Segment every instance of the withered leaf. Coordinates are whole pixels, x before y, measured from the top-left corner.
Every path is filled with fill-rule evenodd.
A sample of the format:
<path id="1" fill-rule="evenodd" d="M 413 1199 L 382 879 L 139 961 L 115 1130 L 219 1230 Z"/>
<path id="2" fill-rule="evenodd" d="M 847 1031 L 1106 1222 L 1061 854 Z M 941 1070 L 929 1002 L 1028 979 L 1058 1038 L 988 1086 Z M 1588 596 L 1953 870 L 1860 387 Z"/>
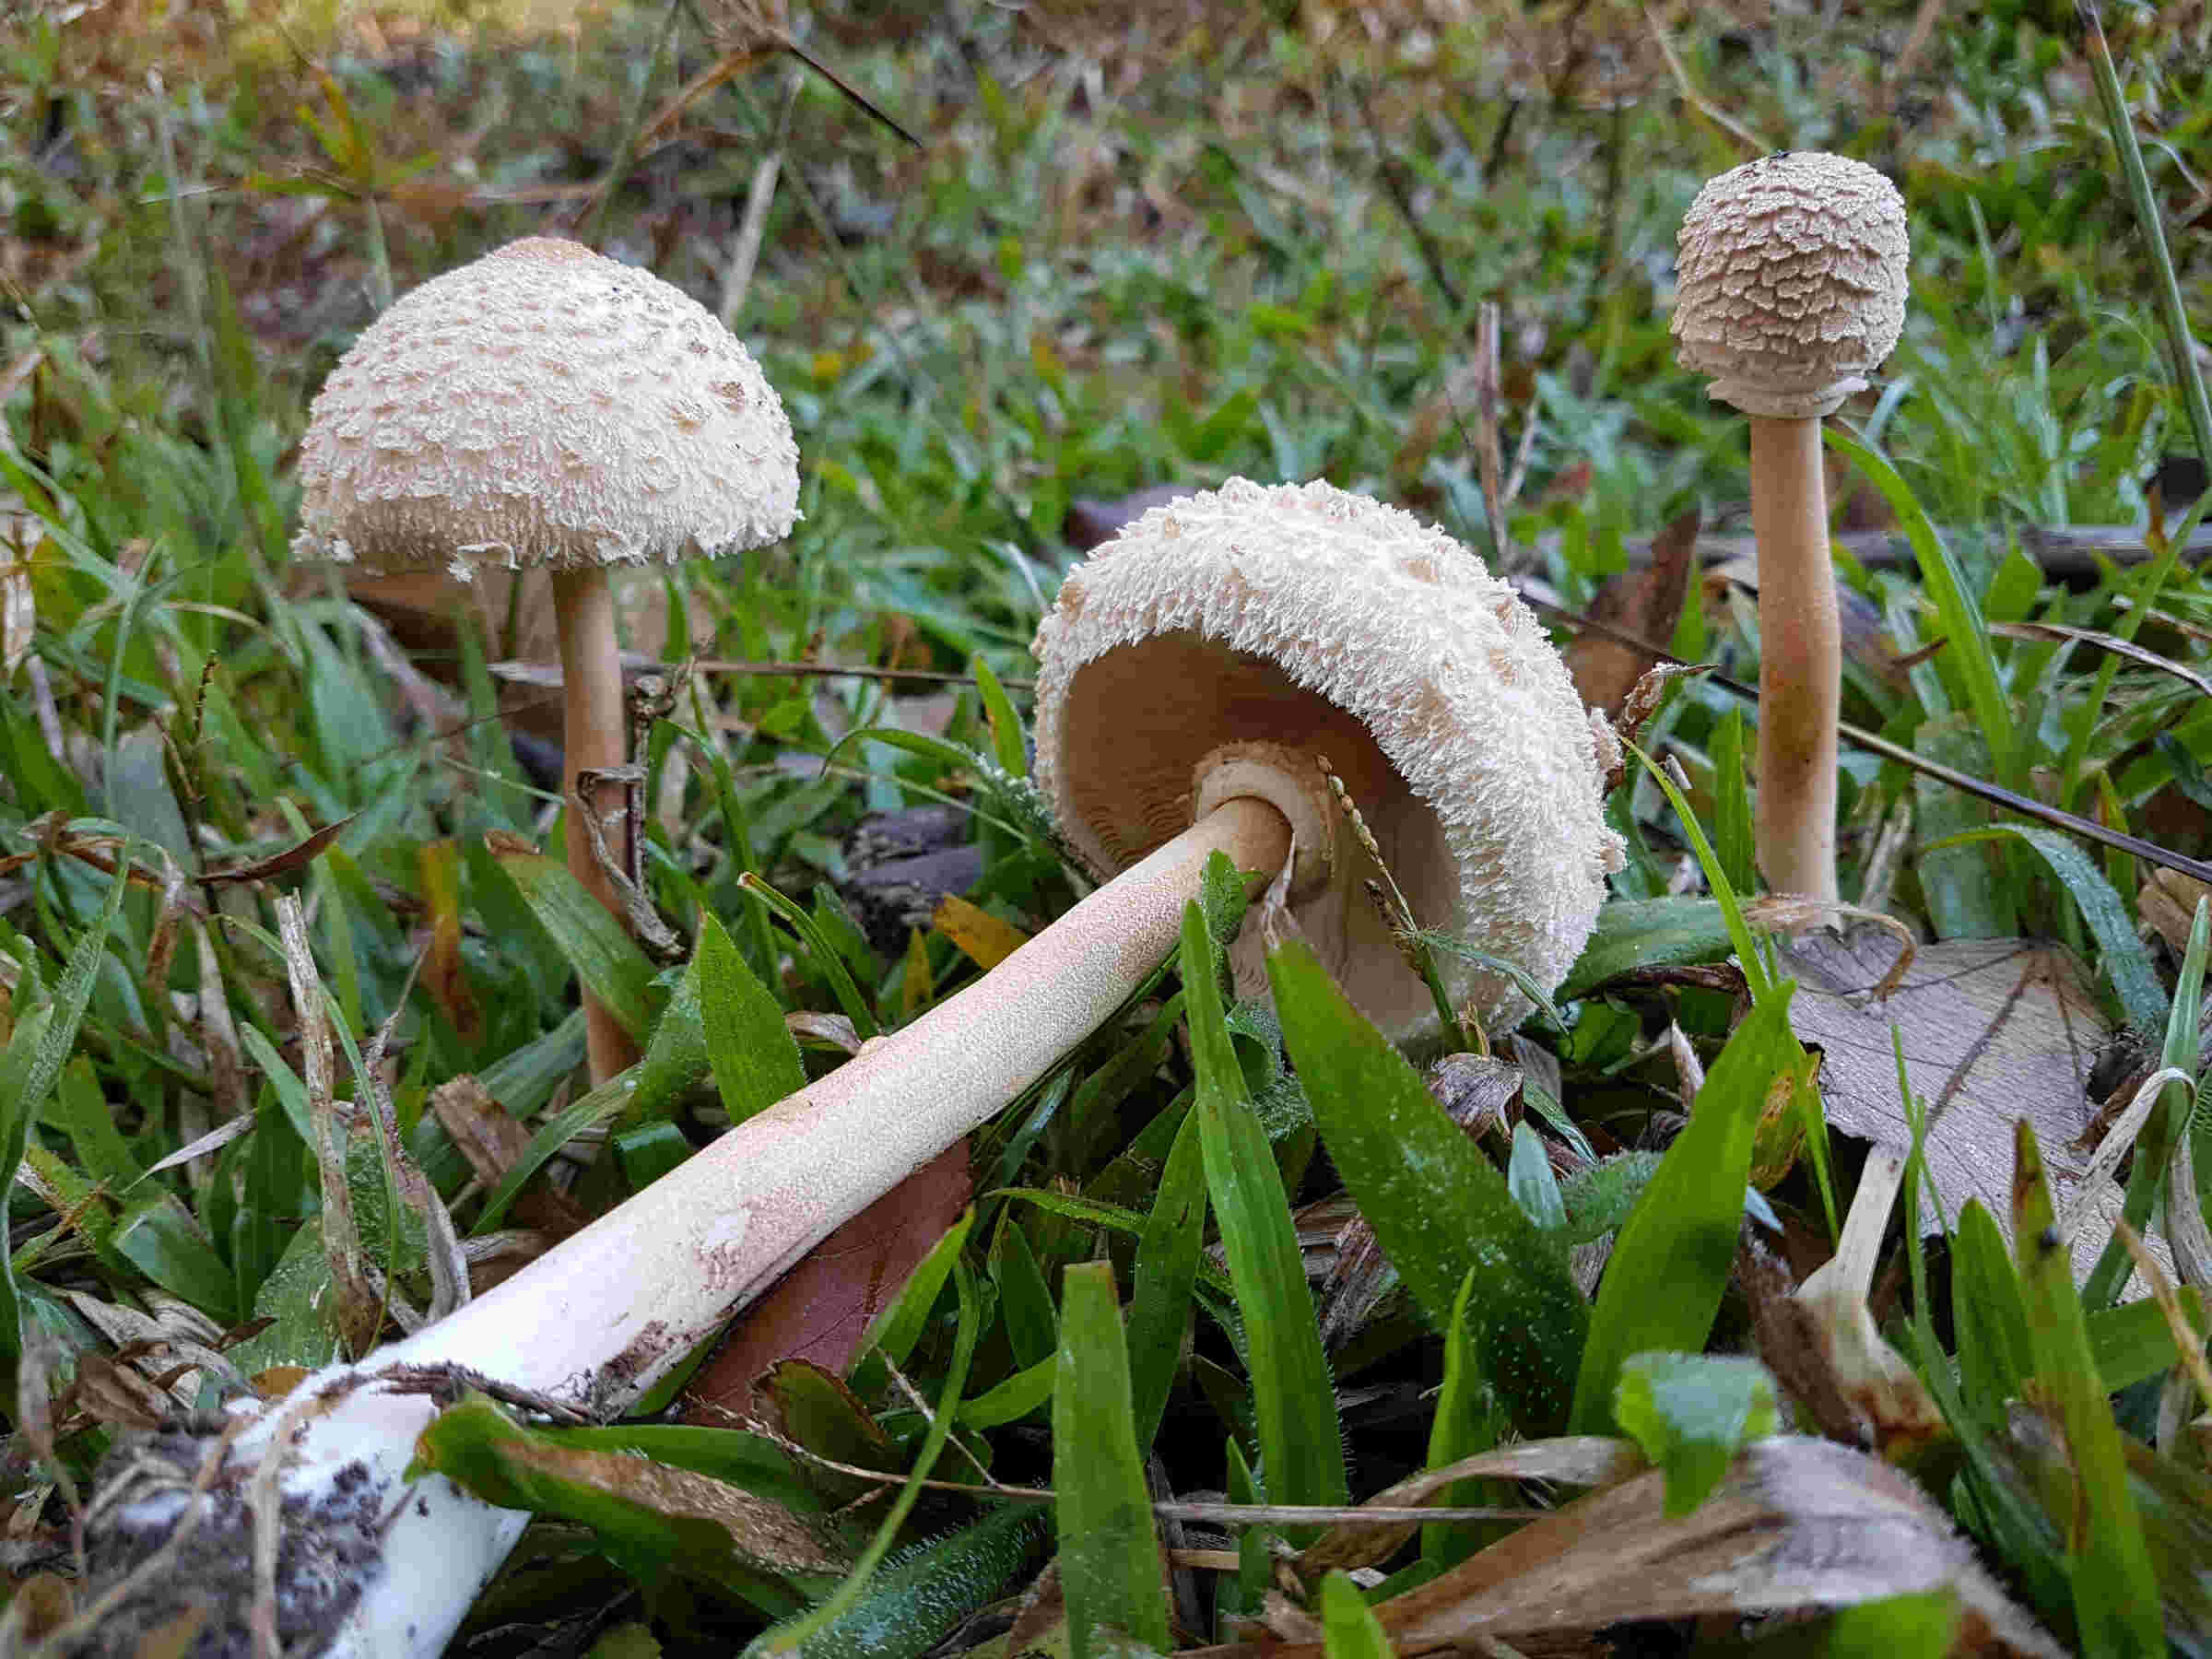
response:
<path id="1" fill-rule="evenodd" d="M 354 822 L 358 813 L 321 828 L 294 845 L 265 858 L 206 872 L 200 878 L 205 884 L 212 885 L 274 878 L 305 867 Z"/>
<path id="2" fill-rule="evenodd" d="M 1653 541 L 1650 561 L 1609 578 L 1595 594 L 1589 607 L 1591 618 L 1628 635 L 1663 647 L 1670 641 L 1695 570 L 1700 515 L 1694 508 L 1671 522 Z M 1611 715 L 1619 713 L 1639 680 L 1660 661 L 1656 654 L 1594 629 L 1580 633 L 1562 653 L 1578 693 L 1585 704 Z"/>
<path id="3" fill-rule="evenodd" d="M 1790 1017 L 1799 1039 L 1824 1051 L 1820 1079 L 1830 1127 L 1897 1151 L 1910 1148 L 1911 1136 L 1899 1090 L 1891 1027 L 1900 1029 L 1911 1088 L 1928 1108 L 1927 1165 L 1945 1213 L 1955 1220 L 1967 1198 L 1979 1197 L 2003 1230 L 2008 1227 L 2014 1122 L 2028 1117 L 2043 1148 L 2058 1208 L 2067 1214 L 2080 1196 L 2090 1147 L 2082 1142 L 2096 1114 L 2087 1087 L 2098 1053 L 2112 1034 L 2078 959 L 2058 945 L 2014 938 L 1947 940 L 1922 946 L 1894 994 L 1877 1002 L 1871 994 L 1893 966 L 1899 941 L 1881 929 L 1861 926 L 1842 935 L 1815 932 L 1781 947 L 1784 971 L 1800 982 Z M 2096 1192 L 2070 1241 L 2077 1277 L 2086 1277 L 2110 1233 L 2100 1194 Z M 1921 1223 L 1931 1231 L 1938 1225 L 1933 1202 L 1924 1194 Z"/>
<path id="4" fill-rule="evenodd" d="M 797 1357 L 838 1374 L 849 1364 L 873 1321 L 958 1218 L 969 1201 L 971 1186 L 964 1138 L 830 1233 L 746 1312 L 726 1345 L 703 1367 L 688 1392 L 697 1401 L 745 1413 L 755 1378 L 781 1359 Z"/>
<path id="5" fill-rule="evenodd" d="M 1946 1515 L 1904 1475 L 1858 1452 L 1810 1438 L 1775 1437 L 1747 1449 L 1713 1496 L 1685 1516 L 1669 1520 L 1665 1512 L 1665 1475 L 1655 1470 L 1594 1494 L 1522 1529 L 1429 1583 L 1375 1608 L 1395 1651 L 1411 1653 L 1475 1645 L 1479 1637 L 1515 1642 L 1622 1623 L 1714 1616 L 1735 1618 L 1835 1609 L 1900 1594 L 1947 1590 L 1959 1600 L 1963 1620 L 1955 1653 L 2058 1659 L 2065 1651 L 2006 1598 Z M 1272 1659 L 1321 1659 L 1318 1645 L 1271 1648 Z"/>

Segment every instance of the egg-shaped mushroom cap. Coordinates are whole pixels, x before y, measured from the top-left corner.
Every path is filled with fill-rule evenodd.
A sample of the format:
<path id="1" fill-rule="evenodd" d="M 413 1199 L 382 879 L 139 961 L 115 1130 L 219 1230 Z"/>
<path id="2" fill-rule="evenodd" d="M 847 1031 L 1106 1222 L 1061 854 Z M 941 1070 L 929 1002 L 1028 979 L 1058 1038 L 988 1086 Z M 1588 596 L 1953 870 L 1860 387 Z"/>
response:
<path id="1" fill-rule="evenodd" d="M 305 493 L 294 556 L 358 562 L 379 571 L 443 566 L 465 580 L 473 567 L 665 562 L 759 547 L 786 535 L 797 517 L 797 452 L 780 400 L 744 346 L 694 300 L 661 279 L 565 241 L 530 237 L 429 280 L 397 300 L 358 338 L 315 397 L 299 468 Z"/>
<path id="2" fill-rule="evenodd" d="M 1711 395 L 1757 417 L 1802 418 L 1830 414 L 1889 355 L 1901 332 L 1908 279 L 1908 232 L 1903 201 L 1887 178 L 1865 163 L 1823 152 L 1784 152 L 1756 159 L 1707 181 L 1684 218 L 1677 247 L 1678 292 L 1671 326 L 1682 367 L 1712 378 Z"/>
<path id="3" fill-rule="evenodd" d="M 1468 549 L 1410 514 L 1323 483 L 1270 487 L 1240 479 L 1150 511 L 1069 573 L 1037 634 L 1037 774 L 1075 851 L 1101 877 L 1127 867 L 1190 823 L 1194 768 L 1223 744 L 1276 744 L 1324 759 L 1347 786 L 1420 924 L 1522 967 L 1547 990 L 1560 981 L 1585 942 L 1622 844 L 1604 821 L 1600 742 L 1559 656 L 1529 610 Z M 1340 831 L 1328 886 L 1291 907 L 1304 933 L 1365 1014 L 1394 1038 L 1418 1036 L 1434 1028 L 1433 999 L 1399 952 L 1363 888 L 1373 862 Z M 1440 950 L 1446 987 L 1499 1030 L 1518 1022 L 1531 1005 L 1509 980 Z"/>

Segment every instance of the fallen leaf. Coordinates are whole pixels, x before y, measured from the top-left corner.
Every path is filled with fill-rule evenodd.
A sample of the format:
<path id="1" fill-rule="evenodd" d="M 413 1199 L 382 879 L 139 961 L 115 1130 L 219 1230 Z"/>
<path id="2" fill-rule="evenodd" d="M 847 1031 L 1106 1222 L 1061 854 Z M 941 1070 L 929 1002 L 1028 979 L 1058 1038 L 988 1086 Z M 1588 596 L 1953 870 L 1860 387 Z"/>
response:
<path id="1" fill-rule="evenodd" d="M 986 971 L 999 964 L 1028 942 L 1028 935 L 1018 928 L 955 894 L 947 894 L 939 900 L 931 918 L 932 926 L 954 944 L 960 951 Z"/>
<path id="2" fill-rule="evenodd" d="M 1700 515 L 1694 508 L 1673 521 L 1653 540 L 1651 560 L 1609 578 L 1593 597 L 1588 613 L 1594 619 L 1661 647 L 1672 639 L 1695 570 Z M 1658 655 L 1594 630 L 1579 634 L 1562 653 L 1582 701 L 1610 715 L 1620 712 L 1640 678 L 1660 662 Z"/>
<path id="3" fill-rule="evenodd" d="M 1664 1471 L 1654 1470 L 1587 1497 L 1519 1530 L 1428 1583 L 1375 1607 L 1396 1653 L 1414 1653 L 1592 1631 L 1613 1624 L 1714 1617 L 1731 1619 L 1834 1610 L 1903 1593 L 1948 1592 L 1963 1615 L 1953 1653 L 2057 1659 L 2066 1652 L 2010 1601 L 1979 1565 L 1971 1545 L 1910 1478 L 1863 1453 L 1819 1440 L 1787 1435 L 1760 1441 L 1743 1453 L 1712 1497 L 1682 1518 L 1665 1516 Z M 1324 1659 L 1316 1644 L 1271 1646 L 1271 1659 Z"/>
<path id="4" fill-rule="evenodd" d="M 971 1192 L 965 1139 L 924 1165 L 830 1234 L 747 1310 L 724 1347 L 706 1363 L 686 1393 L 706 1414 L 694 1420 L 724 1420 L 716 1410 L 751 1414 L 754 1381 L 781 1359 L 802 1359 L 840 1374 L 855 1354 L 872 1322 L 965 1208 Z"/>
<path id="5" fill-rule="evenodd" d="M 1952 939 L 1918 947 L 1910 969 L 1886 1001 L 1873 998 L 1901 948 L 1893 935 L 1861 926 L 1845 935 L 1815 932 L 1781 947 L 1783 971 L 1800 982 L 1790 1017 L 1800 1041 L 1824 1051 L 1820 1077 L 1830 1128 L 1895 1151 L 1908 1150 L 1912 1140 L 1900 1096 L 1891 1027 L 1900 1030 L 1910 1087 L 1928 1108 L 1925 1156 L 1936 1194 L 1923 1194 L 1922 1226 L 1931 1233 L 1940 1227 L 1934 1199 L 1954 1221 L 1968 1197 L 1979 1197 L 2003 1229 L 2008 1225 L 2014 1122 L 2023 1116 L 2033 1124 L 2062 1213 L 2088 1201 L 2070 1243 L 2077 1278 L 2086 1277 L 2108 1239 L 2121 1195 L 2109 1181 L 2084 1192 L 2089 1149 L 2082 1143 L 2096 1115 L 2088 1079 L 2112 1030 L 2077 959 L 2059 946 L 2019 939 Z"/>

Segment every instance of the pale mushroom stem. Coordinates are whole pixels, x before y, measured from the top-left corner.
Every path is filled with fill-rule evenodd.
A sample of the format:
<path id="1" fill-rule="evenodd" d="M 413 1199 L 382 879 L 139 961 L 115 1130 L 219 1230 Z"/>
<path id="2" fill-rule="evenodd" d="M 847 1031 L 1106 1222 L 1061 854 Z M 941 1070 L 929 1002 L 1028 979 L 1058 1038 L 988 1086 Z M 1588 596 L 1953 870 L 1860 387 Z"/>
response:
<path id="1" fill-rule="evenodd" d="M 1174 946 L 1209 856 L 1222 851 L 1239 868 L 1275 872 L 1289 857 L 1291 827 L 1273 805 L 1238 795 L 1091 895 L 975 983 L 815 1083 L 759 1113 L 502 1284 L 406 1340 L 309 1377 L 238 1442 L 242 1455 L 267 1455 L 282 1441 L 288 1490 L 311 1497 L 335 1481 L 396 1486 L 437 1405 L 418 1392 L 387 1391 L 377 1380 L 396 1366 L 464 1367 L 506 1384 L 606 1411 L 622 1408 L 827 1234 L 1018 1095 L 1108 1018 Z M 400 1503 L 382 1491 L 380 1556 L 358 1566 L 360 1594 L 329 1652 L 348 1655 L 437 1654 L 527 1518 L 473 1500 L 433 1475 Z"/>
<path id="2" fill-rule="evenodd" d="M 627 760 L 627 723 L 611 588 L 602 567 L 587 564 L 551 571 L 564 689 L 564 784 L 574 790 L 580 773 L 618 769 Z M 594 1088 L 602 1085 L 639 1059 L 640 1049 L 608 1008 L 585 985 L 582 992 L 586 1025 L 588 1063 Z M 565 814 L 568 865 L 583 886 L 629 931 L 628 918 L 610 881 L 594 856 L 583 817 L 571 798 Z M 594 813 L 603 816 L 622 802 L 618 785 L 597 784 L 582 792 Z"/>
<path id="3" fill-rule="evenodd" d="M 1819 419 L 1754 416 L 1749 419 L 1752 518 L 1759 556 L 1760 651 L 1757 856 L 1769 890 L 1802 894 L 1830 903 L 1838 900 L 1835 857 L 1841 655 L 1841 629 L 1829 547 Z"/>

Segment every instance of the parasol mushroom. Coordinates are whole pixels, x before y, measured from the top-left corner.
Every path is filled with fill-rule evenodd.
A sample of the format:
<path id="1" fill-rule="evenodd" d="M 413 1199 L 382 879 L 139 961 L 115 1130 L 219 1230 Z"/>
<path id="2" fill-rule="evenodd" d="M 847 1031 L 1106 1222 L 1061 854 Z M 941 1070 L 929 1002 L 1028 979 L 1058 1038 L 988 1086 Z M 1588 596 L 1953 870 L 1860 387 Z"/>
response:
<path id="1" fill-rule="evenodd" d="M 1768 888 L 1833 902 L 1841 641 L 1828 539 L 1819 424 L 1886 359 L 1900 335 L 1908 280 L 1908 237 L 1903 202 L 1888 180 L 1865 163 L 1821 152 L 1778 152 L 1708 180 L 1685 217 L 1678 241 L 1678 298 L 1671 326 L 1682 367 L 1712 378 L 1710 394 L 1748 415 L 1752 513 L 1759 563 L 1760 684 L 1757 853 Z"/>
<path id="2" fill-rule="evenodd" d="M 1556 652 L 1511 591 L 1448 536 L 1403 513 L 1323 485 L 1265 488 L 1242 482 L 1152 512 L 1070 577 L 1039 632 L 1041 760 L 1050 792 L 1071 809 L 1070 831 L 1107 882 L 973 985 L 755 1117 L 485 1295 L 403 1342 L 310 1378 L 239 1438 L 234 1459 L 283 1455 L 288 1510 L 307 1524 L 350 1527 L 360 1512 L 393 1517 L 344 1608 L 331 1652 L 434 1653 L 520 1531 L 524 1517 L 487 1508 L 430 1476 L 398 1501 L 413 1444 L 435 1406 L 401 1387 L 400 1368 L 460 1369 L 601 1411 L 626 1406 L 836 1227 L 1033 1084 L 1119 1007 L 1171 948 L 1213 852 L 1266 873 L 1298 853 L 1290 901 L 1356 996 L 1394 1028 L 1417 1026 L 1418 988 L 1383 930 L 1358 921 L 1350 878 L 1361 866 L 1335 831 L 1319 754 L 1347 782 L 1414 900 L 1489 952 L 1515 957 L 1547 987 L 1561 977 L 1587 935 L 1621 849 L 1601 810 L 1609 735 L 1584 715 Z M 1523 1007 L 1512 987 L 1469 978 L 1466 993 L 1500 1019 Z"/>
<path id="3" fill-rule="evenodd" d="M 693 300 L 660 279 L 564 241 L 529 237 L 426 282 L 395 302 L 359 337 L 316 395 L 301 453 L 302 512 L 293 556 L 357 563 L 378 571 L 443 570 L 465 582 L 477 568 L 550 566 L 564 688 L 564 774 L 601 819 L 622 799 L 618 786 L 594 781 L 627 761 L 627 731 L 609 566 L 672 562 L 760 547 L 787 535 L 797 516 L 797 455 L 783 406 L 746 348 Z M 637 1057 L 629 1035 L 586 988 L 584 995 L 592 1079 L 596 1087 Z M 619 921 L 625 913 L 594 852 L 584 814 L 571 798 L 566 818 L 569 868 Z"/>

